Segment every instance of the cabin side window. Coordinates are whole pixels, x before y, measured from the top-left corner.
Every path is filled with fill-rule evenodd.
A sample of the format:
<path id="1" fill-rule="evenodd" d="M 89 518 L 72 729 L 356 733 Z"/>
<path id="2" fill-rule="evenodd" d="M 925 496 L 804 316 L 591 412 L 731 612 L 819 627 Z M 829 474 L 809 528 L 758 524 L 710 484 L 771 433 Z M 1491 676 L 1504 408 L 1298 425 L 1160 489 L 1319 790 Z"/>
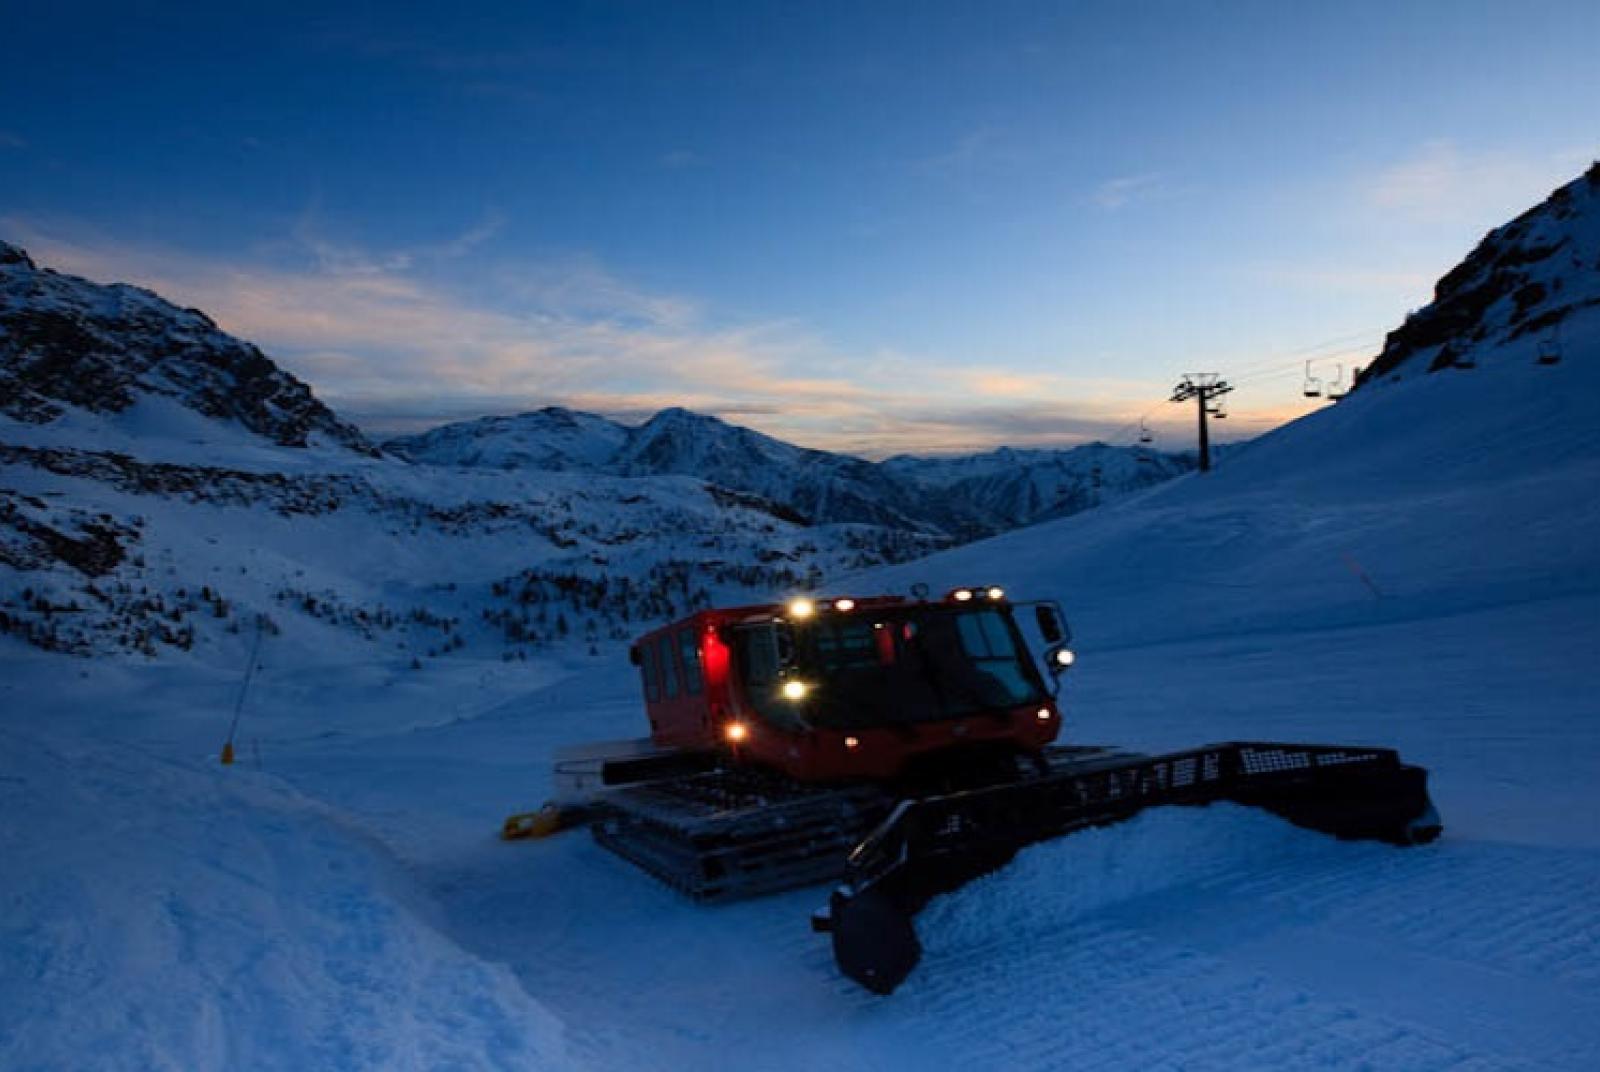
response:
<path id="1" fill-rule="evenodd" d="M 640 663 L 647 702 L 653 703 L 660 700 L 660 683 L 656 652 L 656 646 L 652 643 L 640 644 L 641 661 Z"/>
<path id="2" fill-rule="evenodd" d="M 679 632 L 679 647 L 684 676 L 684 687 L 686 695 L 697 696 L 703 691 L 703 676 L 699 653 L 696 641 L 696 629 L 686 628 Z"/>
<path id="3" fill-rule="evenodd" d="M 657 661 L 661 671 L 661 691 L 663 700 L 671 700 L 676 698 L 680 691 L 680 684 L 677 663 L 673 650 L 673 634 L 668 633 L 660 637 L 657 642 Z"/>

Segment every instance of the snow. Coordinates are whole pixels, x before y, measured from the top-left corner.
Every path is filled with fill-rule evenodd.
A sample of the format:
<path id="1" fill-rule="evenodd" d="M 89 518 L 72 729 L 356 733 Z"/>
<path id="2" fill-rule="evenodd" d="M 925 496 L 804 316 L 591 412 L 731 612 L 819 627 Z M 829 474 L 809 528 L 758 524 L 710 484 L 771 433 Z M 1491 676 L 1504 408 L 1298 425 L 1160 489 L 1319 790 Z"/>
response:
<path id="1" fill-rule="evenodd" d="M 524 663 L 461 654 L 410 672 L 400 652 L 287 613 L 243 709 L 239 764 L 217 765 L 249 639 L 239 635 L 160 658 L 69 659 L 0 643 L 0 1068 L 684 1068 L 1592 1069 L 1600 1065 L 1600 428 L 1589 407 L 1600 386 L 1600 308 L 1582 307 L 1562 322 L 1563 363 L 1538 367 L 1531 336 L 1481 351 L 1477 369 L 1387 377 L 1245 448 L 1214 473 L 1184 477 L 1091 512 L 833 583 L 829 595 L 982 582 L 1063 602 L 1082 655 L 1063 685 L 1067 739 L 1152 750 L 1247 738 L 1388 744 L 1428 768 L 1445 835 L 1427 848 L 1341 843 L 1235 806 L 1165 811 L 1028 849 L 1007 868 L 933 902 L 917 921 L 925 961 L 895 995 L 878 999 L 842 980 L 806 917 L 827 899 L 822 888 L 708 909 L 688 904 L 575 832 L 532 844 L 497 840 L 500 818 L 546 798 L 551 754 L 562 745 L 643 732 L 636 677 L 620 645 L 542 649 Z M 527 534 L 390 529 L 382 511 L 286 518 L 265 508 L 182 504 L 151 518 L 152 545 L 201 568 L 282 571 L 400 603 L 422 572 L 478 584 L 542 549 Z M 532 477 L 454 470 L 442 490 L 422 470 L 367 464 L 386 493 L 461 504 L 508 487 L 548 507 L 587 493 L 598 503 L 641 487 L 579 474 Z M 670 541 L 703 485 L 679 476 L 613 520 Z M 79 478 L 30 476 L 29 492 L 149 511 L 151 501 Z"/>
<path id="2" fill-rule="evenodd" d="M 598 470 L 614 457 L 628 437 L 629 429 L 603 417 L 552 406 L 541 410 L 512 417 L 493 417 L 446 425 L 418 435 L 390 440 L 385 447 L 412 459 L 451 467 L 530 468 L 557 471 L 573 469 Z"/>
<path id="3" fill-rule="evenodd" d="M 0 730 L 0 848 L 6 916 L 0 927 L 0 1066 L 7 1068 L 195 1069 L 558 1068 L 567 1064 L 560 1023 L 530 999 L 508 970 L 468 954 L 441 936 L 390 855 L 367 833 L 268 774 L 165 761 L 121 744 Z"/>
<path id="4" fill-rule="evenodd" d="M 537 843 L 498 843 L 499 818 L 546 795 L 548 757 L 560 744 L 637 732 L 633 676 L 618 652 L 598 675 L 567 667 L 439 666 L 430 685 L 389 683 L 356 667 L 267 665 L 243 717 L 241 764 L 225 772 L 213 764 L 237 680 L 159 664 L 89 669 L 89 679 L 44 688 L 56 660 L 19 660 L 0 695 L 7 727 L 74 727 L 116 746 L 141 783 L 155 761 L 218 792 L 241 783 L 293 784 L 307 816 L 291 840 L 317 839 L 324 820 L 350 836 L 252 880 L 286 898 L 300 880 L 316 888 L 361 831 L 398 861 L 387 875 L 354 877 L 408 907 L 462 956 L 510 970 L 523 995 L 558 1021 L 570 1057 L 583 1067 L 954 1068 L 963 1066 L 1092 1067 L 1589 1068 L 1600 1049 L 1599 833 L 1593 787 L 1600 782 L 1600 720 L 1594 719 L 1592 655 L 1600 648 L 1600 601 L 1587 595 L 1384 625 L 1204 639 L 1097 653 L 1070 687 L 1071 737 L 1151 748 L 1238 736 L 1389 741 L 1430 766 L 1446 837 L 1423 850 L 1340 843 L 1240 808 L 1170 811 L 1028 850 L 1010 867 L 934 904 L 917 920 L 927 959 L 894 997 L 877 1000 L 841 980 L 807 920 L 824 889 L 713 908 L 691 906 L 577 834 Z M 98 816 L 67 809 L 63 823 L 29 839 L 31 883 L 107 874 L 122 827 L 81 845 Z M 202 891 L 220 879 L 192 865 L 231 840 L 194 820 L 176 843 L 140 849 Z M 329 931 L 295 913 L 254 922 L 294 946 L 285 956 L 322 957 Z M 113 797 L 94 776 L 85 792 L 100 807 L 160 806 L 150 821 L 165 834 L 176 827 L 160 788 Z M 155 958 L 103 992 L 114 1008 L 164 969 Z M 231 839 L 269 838 L 275 816 L 243 812 Z M 415 966 L 380 946 L 371 955 L 402 982 Z M 464 1052 L 447 1064 L 505 1067 L 492 1049 Z M 256 1007 L 224 1009 L 231 1032 L 254 1030 Z M 78 766 L 105 753 L 76 739 L 58 749 Z M 295 990 L 289 1035 L 320 1006 Z M 71 1068 L 79 1051 L 56 1042 L 41 1066 Z M 36 935 L 51 932 L 30 910 L 7 916 Z M 5 774 L 26 776 L 41 765 L 26 752 Z M 78 846 L 72 859 L 50 859 L 41 844 Z M 257 1002 L 279 993 L 270 977 L 251 984 Z M 125 928 L 96 911 L 85 916 L 112 936 Z M 197 1046 L 184 1055 L 189 1067 L 216 1067 Z M 1495 638 L 1492 674 L 1480 659 L 1484 638 Z M 465 1027 L 480 1028 L 478 1010 L 460 1005 Z M 14 904 L 14 878 L 2 878 L 0 897 Z M 362 1067 L 313 1058 L 306 1067 Z M 1227 687 L 1194 691 L 1197 678 Z M 201 965 L 226 951 L 198 950 Z"/>

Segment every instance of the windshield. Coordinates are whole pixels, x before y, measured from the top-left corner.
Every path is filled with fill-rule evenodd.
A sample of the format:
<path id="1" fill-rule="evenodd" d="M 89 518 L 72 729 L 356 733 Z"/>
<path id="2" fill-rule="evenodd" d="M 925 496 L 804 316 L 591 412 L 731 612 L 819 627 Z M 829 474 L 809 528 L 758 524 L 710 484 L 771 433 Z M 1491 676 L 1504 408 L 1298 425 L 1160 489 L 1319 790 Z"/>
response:
<path id="1" fill-rule="evenodd" d="M 1048 694 L 1007 607 L 954 608 L 921 606 L 850 615 L 830 615 L 792 628 L 793 677 L 810 685 L 803 700 L 784 700 L 772 683 L 770 642 L 750 641 L 746 668 L 757 671 L 747 679 L 751 699 L 764 716 L 781 723 L 802 719 L 813 725 L 841 728 L 941 720 L 1042 702 Z"/>

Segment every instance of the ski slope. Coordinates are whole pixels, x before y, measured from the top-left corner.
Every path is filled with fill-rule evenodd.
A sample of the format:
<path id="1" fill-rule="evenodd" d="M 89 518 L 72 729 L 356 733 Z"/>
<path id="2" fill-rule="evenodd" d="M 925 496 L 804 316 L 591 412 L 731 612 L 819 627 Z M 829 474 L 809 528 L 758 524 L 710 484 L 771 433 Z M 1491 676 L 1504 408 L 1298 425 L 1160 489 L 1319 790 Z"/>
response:
<path id="1" fill-rule="evenodd" d="M 285 640 L 250 694 L 234 769 L 215 766 L 238 673 L 192 660 L 84 662 L 6 648 L 0 688 L 0 904 L 0 1067 L 11 1068 L 1131 1068 L 1594 1069 L 1600 1061 L 1600 541 L 1600 427 L 1587 408 L 1600 383 L 1600 341 L 1594 316 L 1567 322 L 1564 364 L 1546 369 L 1513 344 L 1465 370 L 1378 383 L 1239 452 L 1214 474 L 1183 478 L 1106 508 L 834 585 L 839 594 L 980 582 L 1062 600 L 1082 654 L 1064 692 L 1067 737 L 1155 750 L 1237 737 L 1388 743 L 1431 770 L 1445 837 L 1419 850 L 1339 843 L 1240 808 L 1168 811 L 1028 850 L 1009 868 L 937 901 L 918 919 L 926 960 L 896 995 L 877 999 L 842 981 L 806 918 L 826 897 L 822 888 L 716 908 L 694 908 L 575 834 L 539 843 L 498 843 L 500 817 L 543 800 L 554 747 L 642 731 L 634 674 L 619 648 L 525 663 L 445 661 L 422 675 Z"/>

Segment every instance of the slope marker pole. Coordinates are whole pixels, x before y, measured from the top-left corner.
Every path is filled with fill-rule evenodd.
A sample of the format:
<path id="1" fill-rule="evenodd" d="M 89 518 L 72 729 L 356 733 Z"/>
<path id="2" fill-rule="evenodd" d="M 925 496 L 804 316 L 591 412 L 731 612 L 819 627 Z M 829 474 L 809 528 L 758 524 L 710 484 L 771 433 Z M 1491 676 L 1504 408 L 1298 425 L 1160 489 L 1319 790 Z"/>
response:
<path id="1" fill-rule="evenodd" d="M 256 666 L 263 633 L 262 622 L 258 617 L 256 624 L 256 632 L 252 646 L 250 657 L 236 702 L 227 737 L 222 749 L 220 759 L 221 765 L 232 765 L 235 759 L 234 738 L 242 713 L 242 709 Z"/>

